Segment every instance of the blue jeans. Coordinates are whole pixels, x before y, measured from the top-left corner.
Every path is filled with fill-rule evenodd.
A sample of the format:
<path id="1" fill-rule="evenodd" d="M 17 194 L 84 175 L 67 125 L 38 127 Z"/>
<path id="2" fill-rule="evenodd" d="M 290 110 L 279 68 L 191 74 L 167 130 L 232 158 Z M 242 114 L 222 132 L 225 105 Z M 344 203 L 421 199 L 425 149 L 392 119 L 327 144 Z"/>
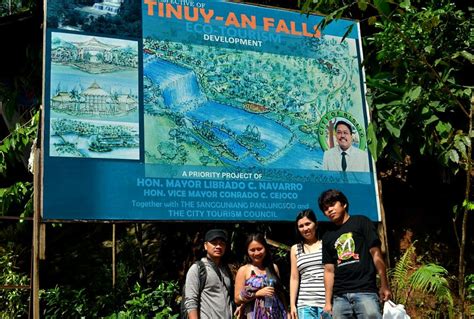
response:
<path id="1" fill-rule="evenodd" d="M 298 313 L 298 319 L 319 319 L 322 311 L 323 309 L 319 307 L 308 306 L 304 306 L 302 307 L 298 307 L 297 311 Z"/>
<path id="2" fill-rule="evenodd" d="M 380 309 L 380 304 L 378 296 L 376 293 L 348 293 L 340 295 L 335 295 L 333 298 L 333 307 L 332 307 L 334 319 L 354 318 L 371 319 L 381 319 L 382 317 Z"/>

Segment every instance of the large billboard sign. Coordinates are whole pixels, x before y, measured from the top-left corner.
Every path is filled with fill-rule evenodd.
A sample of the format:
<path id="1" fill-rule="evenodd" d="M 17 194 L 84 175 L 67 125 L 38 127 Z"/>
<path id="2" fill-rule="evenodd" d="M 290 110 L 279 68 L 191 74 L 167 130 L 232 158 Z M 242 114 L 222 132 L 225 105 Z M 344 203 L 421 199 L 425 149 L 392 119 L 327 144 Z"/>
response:
<path id="1" fill-rule="evenodd" d="M 291 221 L 301 209 L 312 208 L 318 211 L 316 201 L 320 192 L 329 188 L 339 188 L 349 197 L 352 213 L 365 215 L 374 220 L 380 220 L 374 164 L 367 150 L 366 130 L 368 119 L 363 75 L 359 26 L 355 21 L 342 20 L 334 22 L 322 31 L 317 28 L 322 17 L 271 8 L 221 1 L 185 1 L 167 0 L 105 1 L 84 7 L 83 2 L 51 0 L 47 2 L 47 21 L 45 53 L 43 218 L 47 220 L 144 220 Z"/>

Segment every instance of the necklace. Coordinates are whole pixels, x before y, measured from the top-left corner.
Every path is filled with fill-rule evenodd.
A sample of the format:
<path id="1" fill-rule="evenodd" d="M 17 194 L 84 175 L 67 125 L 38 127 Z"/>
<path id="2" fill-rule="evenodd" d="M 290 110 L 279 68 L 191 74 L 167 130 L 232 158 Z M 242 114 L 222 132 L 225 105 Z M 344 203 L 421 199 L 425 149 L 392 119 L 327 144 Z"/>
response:
<path id="1" fill-rule="evenodd" d="M 262 275 L 266 274 L 266 270 L 264 267 L 263 269 L 255 265 L 251 264 L 250 263 L 251 270 L 254 271 L 255 274 Z"/>
<path id="2" fill-rule="evenodd" d="M 304 250 L 309 253 L 315 252 L 319 250 L 321 248 L 322 244 L 321 240 L 317 240 L 316 242 L 309 244 L 304 243 Z"/>

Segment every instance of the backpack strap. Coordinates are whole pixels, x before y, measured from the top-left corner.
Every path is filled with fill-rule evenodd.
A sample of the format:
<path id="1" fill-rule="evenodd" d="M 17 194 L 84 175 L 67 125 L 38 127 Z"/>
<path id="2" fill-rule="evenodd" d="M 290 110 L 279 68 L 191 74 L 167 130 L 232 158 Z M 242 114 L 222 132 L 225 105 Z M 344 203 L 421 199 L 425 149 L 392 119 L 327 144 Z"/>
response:
<path id="1" fill-rule="evenodd" d="M 202 260 L 198 260 L 197 259 L 196 264 L 198 268 L 199 282 L 199 297 L 204 288 L 207 278 L 207 271 L 204 263 Z"/>
<path id="2" fill-rule="evenodd" d="M 225 271 L 227 275 L 230 279 L 230 287 L 227 287 L 224 282 L 224 279 L 223 282 L 227 289 L 229 294 L 229 296 L 233 304 L 234 285 L 234 281 L 233 278 L 232 273 L 228 264 L 224 264 L 223 267 L 224 273 Z"/>
<path id="3" fill-rule="evenodd" d="M 206 267 L 203 261 L 198 259 L 195 263 L 198 269 L 199 286 L 198 287 L 198 294 L 197 296 L 199 301 L 203 290 L 204 289 L 207 278 L 207 272 Z M 188 319 L 188 313 L 186 308 L 184 304 L 185 288 L 185 286 L 183 286 L 183 291 L 181 304 L 180 309 L 181 315 L 180 319 Z M 198 304 L 198 306 L 197 311 L 200 312 L 200 301 Z"/>
<path id="4" fill-rule="evenodd" d="M 234 307 L 233 296 L 234 288 L 232 274 L 228 264 L 225 264 L 221 265 L 222 269 L 222 271 L 226 273 L 230 280 L 230 286 L 226 285 L 224 278 L 222 276 L 221 272 L 219 268 L 211 259 L 207 258 L 208 262 L 212 268 L 219 278 L 220 281 L 224 287 L 227 291 L 232 304 L 232 307 Z"/>

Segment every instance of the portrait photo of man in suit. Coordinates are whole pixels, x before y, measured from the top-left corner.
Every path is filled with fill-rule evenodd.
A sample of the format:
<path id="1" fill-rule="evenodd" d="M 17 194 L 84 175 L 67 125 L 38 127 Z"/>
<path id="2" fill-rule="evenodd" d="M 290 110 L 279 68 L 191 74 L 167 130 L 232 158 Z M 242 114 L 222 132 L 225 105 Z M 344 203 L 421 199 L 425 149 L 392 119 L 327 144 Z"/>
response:
<path id="1" fill-rule="evenodd" d="M 335 135 L 337 143 L 338 144 L 324 152 L 323 159 L 323 170 L 342 171 L 369 172 L 369 161 L 367 152 L 353 145 L 354 132 L 351 124 L 342 120 L 338 120 L 335 125 Z"/>

